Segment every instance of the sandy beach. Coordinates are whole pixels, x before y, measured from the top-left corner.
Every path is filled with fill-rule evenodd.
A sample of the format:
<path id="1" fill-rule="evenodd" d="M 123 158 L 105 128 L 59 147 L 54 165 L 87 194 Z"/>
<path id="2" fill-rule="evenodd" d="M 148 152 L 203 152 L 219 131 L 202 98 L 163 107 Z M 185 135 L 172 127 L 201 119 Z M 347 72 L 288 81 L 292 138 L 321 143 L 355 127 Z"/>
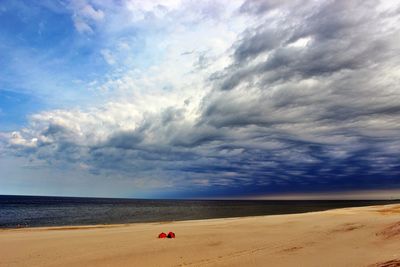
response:
<path id="1" fill-rule="evenodd" d="M 400 266 L 400 205 L 387 205 L 356 208 L 349 208 L 301 214 L 219 219 L 157 223 L 143 223 L 124 225 L 9 229 L 0 230 L 0 266 Z M 157 235 L 161 232 L 175 231 L 177 239 L 158 239 Z"/>

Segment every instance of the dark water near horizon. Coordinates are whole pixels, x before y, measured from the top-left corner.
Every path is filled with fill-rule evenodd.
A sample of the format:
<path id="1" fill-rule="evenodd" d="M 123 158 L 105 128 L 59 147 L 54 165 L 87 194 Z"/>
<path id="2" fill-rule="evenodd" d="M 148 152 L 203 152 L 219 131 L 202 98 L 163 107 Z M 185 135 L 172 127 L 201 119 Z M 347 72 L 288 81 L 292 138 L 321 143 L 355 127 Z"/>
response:
<path id="1" fill-rule="evenodd" d="M 240 200 L 154 200 L 94 198 L 58 197 L 28 196 L 0 196 L 0 228 L 79 225 L 106 224 L 112 224 L 142 222 L 153 222 L 218 218 L 299 213 L 339 208 L 400 203 L 400 201 L 358 200 L 322 200 L 302 201 Z"/>

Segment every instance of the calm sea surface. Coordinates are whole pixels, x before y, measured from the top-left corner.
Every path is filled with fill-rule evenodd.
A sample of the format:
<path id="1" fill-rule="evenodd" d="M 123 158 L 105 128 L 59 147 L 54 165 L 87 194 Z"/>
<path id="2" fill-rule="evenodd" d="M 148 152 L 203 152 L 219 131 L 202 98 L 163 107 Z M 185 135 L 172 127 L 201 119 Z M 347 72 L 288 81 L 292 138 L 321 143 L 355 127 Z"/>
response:
<path id="1" fill-rule="evenodd" d="M 0 196 L 0 228 L 52 226 L 101 224 L 130 223 L 137 222 L 151 222 L 202 219 L 264 215 L 285 214 L 318 211 L 336 208 L 386 204 L 399 203 L 400 201 L 285 201 L 261 201 L 203 200 L 148 200 L 126 199 L 86 198 L 60 197 L 14 196 Z"/>

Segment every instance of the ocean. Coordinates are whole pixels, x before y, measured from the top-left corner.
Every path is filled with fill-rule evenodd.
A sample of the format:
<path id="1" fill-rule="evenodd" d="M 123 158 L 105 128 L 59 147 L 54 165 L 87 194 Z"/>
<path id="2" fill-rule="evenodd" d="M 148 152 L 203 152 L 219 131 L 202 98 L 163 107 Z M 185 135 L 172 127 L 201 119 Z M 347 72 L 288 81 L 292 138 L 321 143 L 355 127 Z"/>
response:
<path id="1" fill-rule="evenodd" d="M 117 224 L 143 222 L 156 222 L 235 217 L 299 213 L 325 210 L 339 208 L 399 203 L 400 201 L 358 200 L 315 200 L 309 201 L 303 200 L 299 201 L 243 200 L 158 200 L 136 199 L 88 198 L 66 197 L 24 196 L 0 196 L 0 228 L 36 227 L 45 226 L 69 226 L 103 224 Z"/>

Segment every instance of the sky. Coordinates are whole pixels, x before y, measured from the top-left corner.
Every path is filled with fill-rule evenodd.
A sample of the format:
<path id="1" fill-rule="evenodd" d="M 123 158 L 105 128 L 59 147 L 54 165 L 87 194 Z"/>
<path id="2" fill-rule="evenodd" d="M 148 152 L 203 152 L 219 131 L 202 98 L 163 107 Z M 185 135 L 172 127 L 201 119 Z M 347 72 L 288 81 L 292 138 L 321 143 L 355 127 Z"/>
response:
<path id="1" fill-rule="evenodd" d="M 0 5 L 0 194 L 84 196 L 148 198 L 241 198 L 264 199 L 282 196 L 286 198 L 329 197 L 400 198 L 400 5 L 399 1 L 339 0 L 163 0 L 1 0 Z"/>

